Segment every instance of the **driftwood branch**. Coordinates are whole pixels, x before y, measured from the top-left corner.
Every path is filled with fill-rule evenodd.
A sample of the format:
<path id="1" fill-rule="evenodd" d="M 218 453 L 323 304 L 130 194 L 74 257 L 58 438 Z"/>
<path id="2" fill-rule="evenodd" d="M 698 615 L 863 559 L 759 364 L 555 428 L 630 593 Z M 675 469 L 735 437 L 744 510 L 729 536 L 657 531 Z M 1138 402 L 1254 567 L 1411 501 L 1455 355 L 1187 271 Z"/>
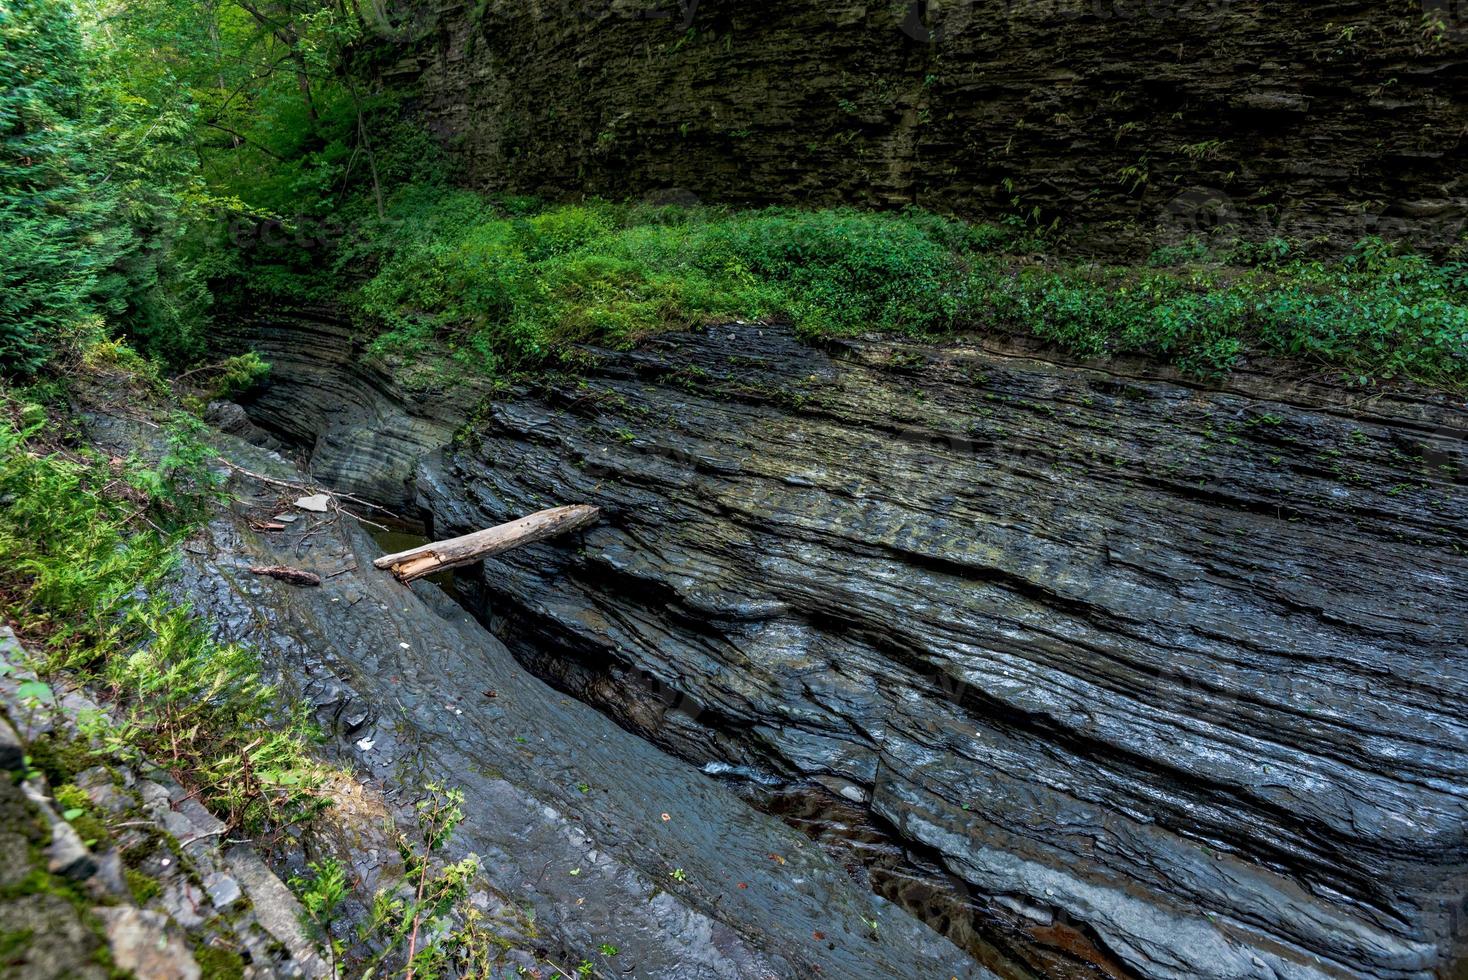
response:
<path id="1" fill-rule="evenodd" d="M 287 566 L 254 566 L 249 569 L 252 574 L 269 576 L 292 584 L 304 586 L 318 586 L 322 583 L 320 576 L 311 572 Z"/>
<path id="2" fill-rule="evenodd" d="M 402 582 L 409 582 L 440 571 L 469 564 L 485 557 L 503 552 L 519 546 L 586 527 L 598 520 L 600 509 L 594 506 L 579 504 L 551 508 L 499 526 L 377 558 L 373 564 L 380 569 L 390 569 Z"/>
<path id="3" fill-rule="evenodd" d="M 360 522 L 379 529 L 386 530 L 385 526 L 341 506 L 340 500 L 346 500 L 356 505 L 374 509 L 390 516 L 397 516 L 386 508 L 347 493 L 319 487 L 314 484 L 295 482 L 271 477 L 246 469 L 220 455 L 217 459 L 234 473 L 270 485 L 298 491 L 311 492 L 322 492 L 332 498 L 333 506 Z M 269 530 L 275 528 L 263 528 Z"/>

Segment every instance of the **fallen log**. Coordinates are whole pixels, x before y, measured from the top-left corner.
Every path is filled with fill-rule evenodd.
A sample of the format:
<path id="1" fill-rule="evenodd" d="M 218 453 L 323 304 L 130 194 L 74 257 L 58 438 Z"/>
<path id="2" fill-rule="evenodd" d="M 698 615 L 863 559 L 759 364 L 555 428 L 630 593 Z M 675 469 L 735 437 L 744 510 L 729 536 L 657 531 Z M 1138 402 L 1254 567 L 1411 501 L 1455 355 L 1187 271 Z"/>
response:
<path id="1" fill-rule="evenodd" d="M 470 564 L 480 559 L 524 545 L 588 526 L 596 521 L 600 512 L 599 507 L 578 504 L 552 508 L 494 527 L 380 557 L 373 562 L 378 569 L 390 569 L 402 582 L 409 582 L 443 570 Z"/>
<path id="2" fill-rule="evenodd" d="M 321 582 L 320 576 L 311 572 L 286 566 L 254 566 L 249 569 L 252 574 L 269 576 L 293 584 L 303 586 L 319 586 Z"/>

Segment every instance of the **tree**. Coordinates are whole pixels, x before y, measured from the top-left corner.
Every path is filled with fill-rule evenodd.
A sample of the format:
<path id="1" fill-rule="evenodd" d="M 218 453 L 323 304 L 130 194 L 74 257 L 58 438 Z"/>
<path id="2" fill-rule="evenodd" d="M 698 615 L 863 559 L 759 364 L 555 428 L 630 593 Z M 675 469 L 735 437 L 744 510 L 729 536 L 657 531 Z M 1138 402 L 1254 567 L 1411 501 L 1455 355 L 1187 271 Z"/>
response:
<path id="1" fill-rule="evenodd" d="M 379 217 L 383 211 L 382 181 L 421 161 L 422 153 L 378 153 L 377 126 L 391 127 L 398 100 L 352 66 L 367 33 L 356 3 L 339 0 L 64 0 L 0 0 L 0 340 L 0 371 L 18 375 L 35 371 L 85 325 L 126 333 L 142 352 L 181 366 L 204 355 L 212 286 L 237 283 L 242 267 L 312 268 L 328 238 L 319 232 L 362 185 L 371 189 Z M 294 226 L 286 241 L 260 239 L 260 248 L 239 247 L 229 219 Z"/>
<path id="2" fill-rule="evenodd" d="M 89 149 L 86 116 L 86 70 L 83 42 L 77 14 L 70 0 L 0 0 L 0 250 L 0 370 L 23 374 L 33 372 L 46 361 L 55 345 L 98 313 L 101 276 L 126 248 L 127 235 L 109 221 L 115 198 Z"/>

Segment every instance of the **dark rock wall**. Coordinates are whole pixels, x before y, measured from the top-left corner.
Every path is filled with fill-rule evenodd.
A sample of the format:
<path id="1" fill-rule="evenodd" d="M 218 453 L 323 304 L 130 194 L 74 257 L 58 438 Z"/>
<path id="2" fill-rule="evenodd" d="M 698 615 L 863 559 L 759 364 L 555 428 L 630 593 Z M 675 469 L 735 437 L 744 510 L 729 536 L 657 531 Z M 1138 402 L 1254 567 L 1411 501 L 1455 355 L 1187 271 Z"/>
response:
<path id="1" fill-rule="evenodd" d="M 279 532 L 259 533 L 250 526 L 279 509 L 277 487 L 237 480 L 235 515 L 214 521 L 183 556 L 176 581 L 180 591 L 231 640 L 251 643 L 266 656 L 286 694 L 312 705 L 333 750 L 404 810 L 434 780 L 464 791 L 466 819 L 454 832 L 450 858 L 479 854 L 489 895 L 481 905 L 490 934 L 514 943 L 528 924 L 535 946 L 567 967 L 502 962 L 492 976 L 570 976 L 580 959 L 596 962 L 596 976 L 691 980 L 762 980 L 803 977 L 879 980 L 902 976 L 995 980 L 992 975 L 903 911 L 877 899 L 824 852 L 778 820 L 754 811 L 714 779 L 621 728 L 592 708 L 557 693 L 527 672 L 504 646 L 428 582 L 406 587 L 369 565 L 378 549 L 354 522 L 298 522 Z M 302 588 L 248 572 L 251 565 L 285 563 L 318 573 L 320 588 Z M 292 479 L 298 475 L 263 455 L 225 441 L 221 450 L 254 471 Z M 502 900 L 518 913 L 508 926 L 494 910 Z M 376 850 L 357 854 L 372 872 L 381 867 Z"/>
<path id="2" fill-rule="evenodd" d="M 1463 413 L 1451 399 L 1379 392 L 1372 400 L 1238 376 L 1216 393 L 1113 366 L 1090 371 L 957 343 L 938 348 L 860 341 L 826 353 L 800 345 L 785 329 L 738 325 L 659 338 L 468 413 L 462 439 L 416 464 L 410 456 L 442 441 L 447 400 L 373 388 L 387 378 L 354 361 L 349 335 L 327 315 L 268 315 L 250 331 L 274 355 L 273 385 L 250 406 L 257 420 L 315 445 L 315 470 L 334 472 L 342 489 L 373 494 L 378 468 L 401 458 L 439 536 L 480 528 L 552 504 L 586 499 L 603 507 L 604 522 L 575 541 L 540 544 L 485 563 L 475 607 L 532 671 L 696 766 L 832 790 L 940 860 L 1001 920 L 1005 953 L 1052 977 L 1052 948 L 1149 977 L 1371 977 L 1422 980 L 1450 970 L 1462 952 L 1468 877 L 1468 736 L 1463 715 L 1468 568 Z M 415 446 L 383 451 L 401 414 L 426 426 Z M 433 677 L 460 678 L 452 641 Z M 470 683 L 505 694 L 509 681 L 469 672 Z M 487 752 L 478 735 L 458 729 L 464 753 Z"/>
<path id="3" fill-rule="evenodd" d="M 1226 0 L 943 0 L 930 3 L 696 0 L 480 0 L 422 11 L 398 37 L 416 36 L 388 77 L 420 86 L 422 114 L 451 151 L 455 177 L 474 186 L 551 194 L 689 198 L 740 203 L 915 205 L 970 216 L 1022 215 L 1046 225 L 1058 218 L 1080 248 L 1119 252 L 1229 225 L 1253 236 L 1334 234 L 1347 241 L 1372 232 L 1438 247 L 1462 235 L 1468 202 L 1461 164 L 1468 121 L 1468 10 L 1453 0 L 1327 3 Z"/>
<path id="4" fill-rule="evenodd" d="M 410 482 L 417 459 L 425 453 L 448 442 L 483 392 L 483 386 L 466 380 L 419 399 L 404 394 L 401 381 L 387 365 L 366 355 L 363 341 L 345 316 L 333 308 L 303 306 L 295 308 L 258 309 L 223 326 L 220 341 L 225 350 L 255 350 L 272 366 L 268 377 L 247 396 L 248 422 L 284 439 L 286 444 L 308 450 L 313 477 L 335 490 L 361 495 L 395 509 L 412 501 Z M 215 425 L 246 438 L 252 436 L 223 411 L 210 418 Z"/>
<path id="5" fill-rule="evenodd" d="M 533 546 L 485 562 L 485 605 L 518 655 L 536 671 L 689 759 L 833 785 L 930 850 L 980 893 L 1028 918 L 1035 942 L 1057 942 L 1056 924 L 1079 924 L 1106 956 L 1147 977 L 1428 977 L 1455 959 L 1468 874 L 1468 733 L 1461 710 L 1468 677 L 1462 642 L 1468 598 L 1461 416 L 1427 403 L 1384 396 L 1368 408 L 1301 407 L 1284 389 L 1260 398 L 952 348 L 855 343 L 834 358 L 801 346 L 779 329 L 734 326 L 662 338 L 633 353 L 610 355 L 584 379 L 496 404 L 447 455 L 424 461 L 418 484 L 440 535 L 490 525 L 555 502 L 595 501 L 604 516 L 577 547 Z"/>

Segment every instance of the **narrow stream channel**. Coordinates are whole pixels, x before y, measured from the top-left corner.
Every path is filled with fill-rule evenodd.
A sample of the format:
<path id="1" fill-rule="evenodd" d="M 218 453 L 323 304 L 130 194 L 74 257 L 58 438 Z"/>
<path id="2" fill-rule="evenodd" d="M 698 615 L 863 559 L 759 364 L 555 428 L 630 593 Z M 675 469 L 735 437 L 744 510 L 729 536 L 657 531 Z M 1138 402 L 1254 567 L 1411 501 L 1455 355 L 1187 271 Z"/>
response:
<path id="1" fill-rule="evenodd" d="M 998 975 L 1013 980 L 1062 980 L 1127 975 L 1126 971 L 1105 956 L 1085 932 L 1052 915 L 1029 909 L 1029 916 L 977 897 L 966 883 L 945 870 L 935 855 L 925 855 L 903 842 L 866 808 L 851 803 L 821 785 L 757 778 L 715 763 L 704 767 L 751 807 L 778 818 L 813 841 L 839 862 L 853 878 L 933 928 Z M 485 611 L 478 606 L 473 571 L 443 571 L 425 579 L 441 589 L 490 632 L 498 635 Z M 371 537 L 386 555 L 431 543 L 422 525 L 392 520 L 389 527 L 371 530 Z M 611 712 L 593 704 L 634 735 L 645 736 Z M 530 670 L 534 662 L 507 640 L 510 650 Z M 575 694 L 545 676 L 541 678 L 569 695 Z M 677 744 L 663 746 L 677 754 Z"/>

